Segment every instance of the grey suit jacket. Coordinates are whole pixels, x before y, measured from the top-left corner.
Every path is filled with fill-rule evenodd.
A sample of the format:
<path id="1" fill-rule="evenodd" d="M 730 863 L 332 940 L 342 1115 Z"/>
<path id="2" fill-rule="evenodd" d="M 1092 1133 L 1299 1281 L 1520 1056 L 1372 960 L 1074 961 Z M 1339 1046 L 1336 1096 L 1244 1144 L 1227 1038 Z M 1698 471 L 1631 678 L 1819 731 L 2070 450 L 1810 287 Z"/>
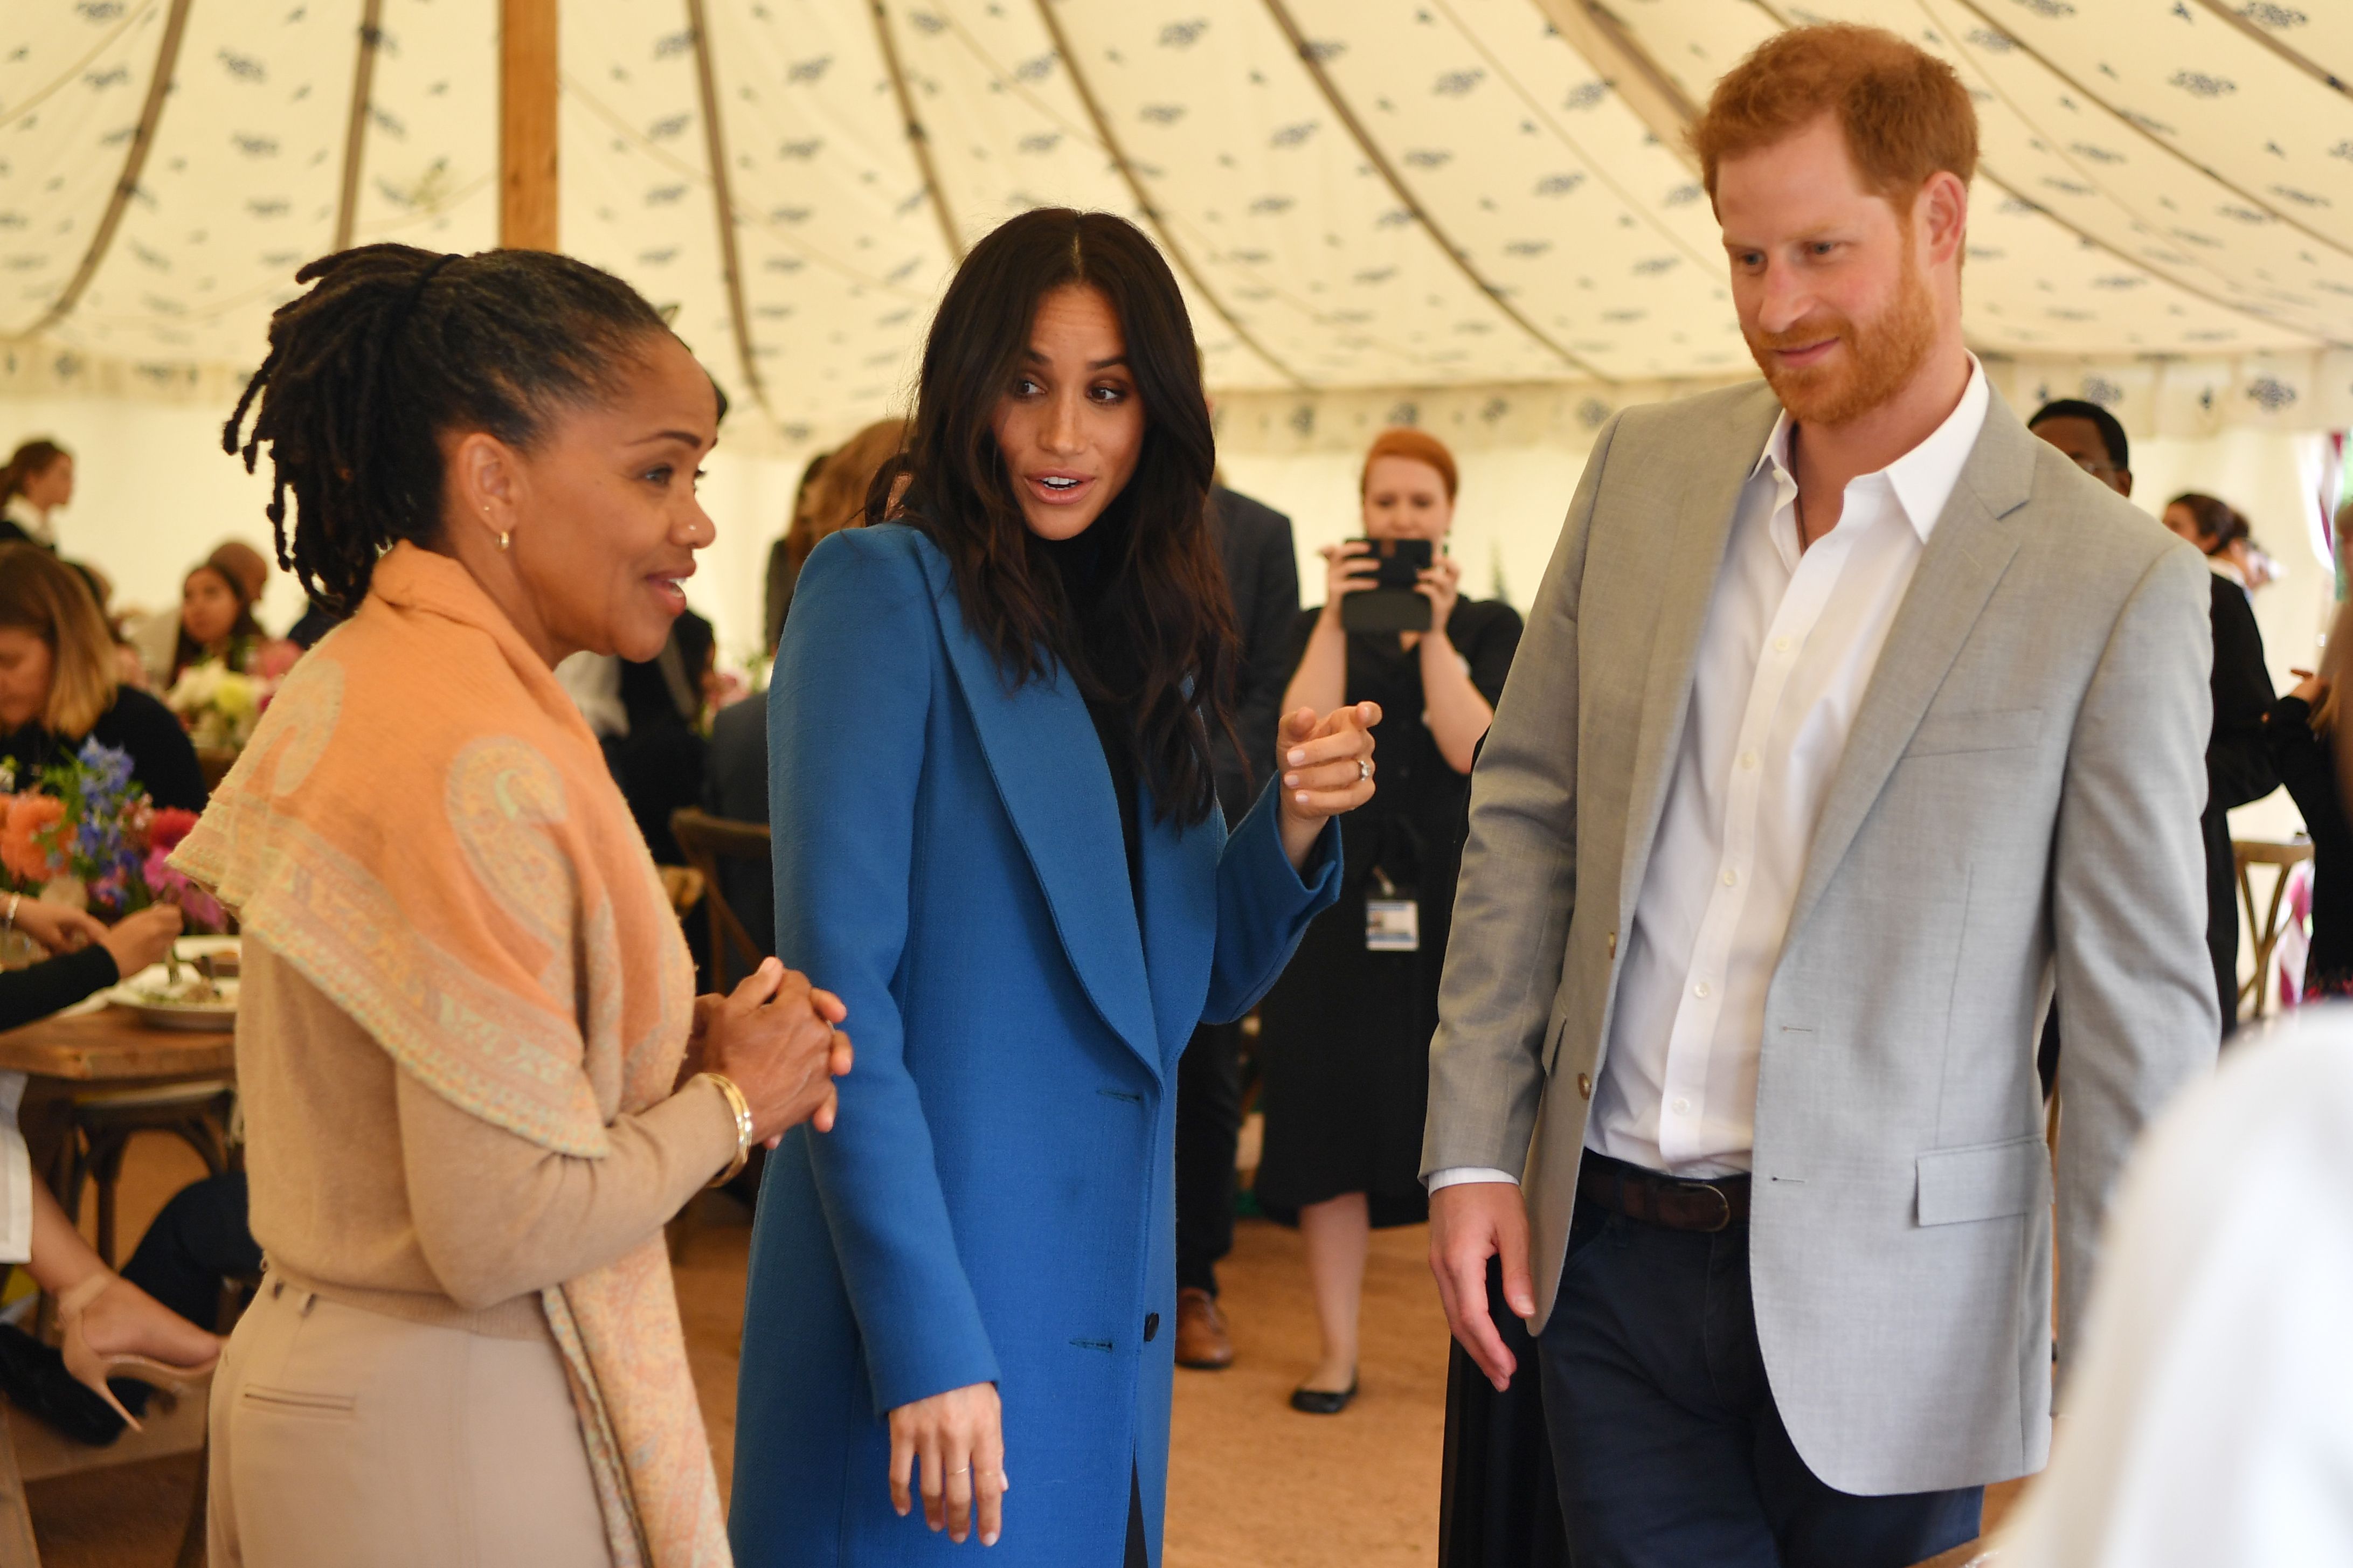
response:
<path id="1" fill-rule="evenodd" d="M 1985 1483 L 2040 1468 L 2048 1451 L 2052 1173 L 2042 1129 L 2033 1046 L 2054 985 L 2067 1021 L 2057 1192 L 2063 1331 L 2079 1319 L 2110 1184 L 2138 1129 L 2179 1085 L 2213 1062 L 2220 1024 L 2205 946 L 2200 815 L 2210 712 L 2207 568 L 2194 552 L 2032 437 L 1998 395 L 1899 611 L 1829 791 L 1766 1006 L 1756 1109 L 1750 1266 L 1757 1326 L 1772 1389 L 1797 1448 L 1821 1479 L 1849 1493 L 1883 1494 Z M 1618 937 L 1632 918 L 1687 708 L 1696 648 L 1741 489 L 1779 411 L 1762 384 L 1624 412 L 1599 438 L 1583 476 L 1473 777 L 1470 826 L 1433 1047 L 1424 1172 L 1465 1165 L 1524 1171 L 1541 1329 L 1558 1289 L 1590 1102 L 1615 998 Z"/>

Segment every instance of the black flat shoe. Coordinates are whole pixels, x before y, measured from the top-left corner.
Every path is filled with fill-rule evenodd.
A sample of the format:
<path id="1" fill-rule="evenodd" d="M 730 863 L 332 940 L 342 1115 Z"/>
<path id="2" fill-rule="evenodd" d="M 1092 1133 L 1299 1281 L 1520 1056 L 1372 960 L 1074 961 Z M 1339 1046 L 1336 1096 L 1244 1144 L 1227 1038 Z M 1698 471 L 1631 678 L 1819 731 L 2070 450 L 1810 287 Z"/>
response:
<path id="1" fill-rule="evenodd" d="M 1358 1381 L 1353 1378 L 1349 1387 L 1344 1391 L 1319 1390 L 1303 1387 L 1295 1388 L 1289 1398 L 1292 1408 L 1302 1413 L 1322 1415 L 1335 1415 L 1345 1411 L 1358 1393 Z"/>
<path id="2" fill-rule="evenodd" d="M 0 1324 L 0 1392 L 13 1404 L 78 1442 L 97 1447 L 111 1445 L 125 1430 L 125 1423 L 98 1394 L 74 1379 L 65 1367 L 61 1352 L 11 1326 Z M 126 1381 L 116 1384 L 119 1394 L 138 1386 Z"/>

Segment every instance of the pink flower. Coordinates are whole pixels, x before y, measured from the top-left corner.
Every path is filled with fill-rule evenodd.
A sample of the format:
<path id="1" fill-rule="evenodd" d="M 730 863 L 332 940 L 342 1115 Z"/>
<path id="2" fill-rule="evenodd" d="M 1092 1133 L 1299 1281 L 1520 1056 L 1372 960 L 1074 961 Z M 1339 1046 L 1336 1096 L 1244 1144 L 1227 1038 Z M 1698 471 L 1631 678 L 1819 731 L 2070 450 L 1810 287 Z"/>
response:
<path id="1" fill-rule="evenodd" d="M 153 811 L 147 828 L 146 841 L 151 849 L 166 855 L 177 847 L 197 825 L 198 815 L 184 808 L 158 808 Z"/>
<path id="2" fill-rule="evenodd" d="M 226 911 L 214 897 L 168 863 L 168 848 L 152 848 L 143 867 L 143 874 L 149 889 L 155 901 L 174 903 L 184 910 L 189 930 L 222 931 L 227 926 Z"/>
<path id="3" fill-rule="evenodd" d="M 247 673 L 262 681 L 273 683 L 283 679 L 300 659 L 303 651 L 299 645 L 286 639 L 273 639 L 259 645 L 248 658 Z"/>

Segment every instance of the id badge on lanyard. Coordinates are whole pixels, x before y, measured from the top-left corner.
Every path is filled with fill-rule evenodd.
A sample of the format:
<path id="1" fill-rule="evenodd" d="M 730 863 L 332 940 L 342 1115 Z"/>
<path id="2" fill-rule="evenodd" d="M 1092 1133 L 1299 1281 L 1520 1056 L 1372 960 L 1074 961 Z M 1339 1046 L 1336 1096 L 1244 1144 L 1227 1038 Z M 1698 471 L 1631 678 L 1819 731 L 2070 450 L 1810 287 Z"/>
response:
<path id="1" fill-rule="evenodd" d="M 1367 951 L 1384 952 L 1414 952 L 1419 951 L 1419 902 L 1402 893 L 1385 874 L 1376 869 L 1377 890 L 1368 896 L 1366 906 L 1366 946 Z"/>

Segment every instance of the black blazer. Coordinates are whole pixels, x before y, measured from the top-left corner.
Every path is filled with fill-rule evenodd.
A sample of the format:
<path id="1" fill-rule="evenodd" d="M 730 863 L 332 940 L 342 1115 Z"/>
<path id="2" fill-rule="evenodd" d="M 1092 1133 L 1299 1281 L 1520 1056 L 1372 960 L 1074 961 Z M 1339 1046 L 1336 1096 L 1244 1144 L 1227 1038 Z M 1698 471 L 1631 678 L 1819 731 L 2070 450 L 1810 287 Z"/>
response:
<path id="1" fill-rule="evenodd" d="M 2265 734 L 2265 718 L 2274 700 L 2262 640 L 2246 591 L 2216 574 L 2211 579 L 2211 616 L 2214 650 L 2210 680 L 2214 720 L 2207 754 L 2210 796 L 2200 821 L 2206 853 L 2209 910 L 2208 939 L 2226 1026 L 2236 1016 L 2239 922 L 2234 858 L 2227 813 L 2268 795 L 2281 783 Z"/>
<path id="2" fill-rule="evenodd" d="M 1220 553 L 1242 642 L 1242 660 L 1235 695 L 1234 730 L 1243 743 L 1240 752 L 1221 731 L 1212 735 L 1218 794 L 1229 825 L 1239 823 L 1271 776 L 1282 695 L 1291 673 L 1288 647 L 1290 626 L 1301 606 L 1291 519 L 1258 501 L 1220 486 L 1212 490 L 1213 535 Z"/>

